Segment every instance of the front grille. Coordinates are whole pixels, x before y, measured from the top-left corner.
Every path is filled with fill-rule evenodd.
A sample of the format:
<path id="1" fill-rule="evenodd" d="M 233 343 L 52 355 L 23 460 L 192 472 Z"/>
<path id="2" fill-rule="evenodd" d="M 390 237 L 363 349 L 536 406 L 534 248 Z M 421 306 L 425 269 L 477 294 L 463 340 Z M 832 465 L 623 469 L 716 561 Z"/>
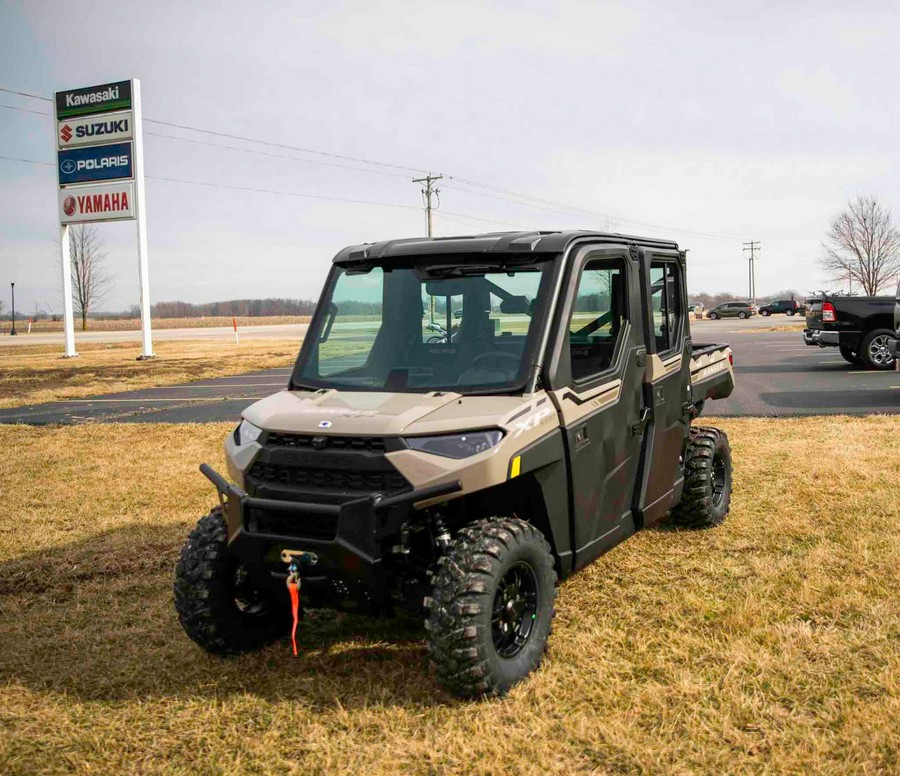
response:
<path id="1" fill-rule="evenodd" d="M 262 449 L 246 474 L 245 483 L 248 494 L 255 497 L 289 501 L 325 504 L 340 504 L 369 497 L 375 494 L 393 495 L 413 488 L 387 458 L 385 439 L 375 437 L 361 437 L 317 436 L 272 432 L 264 439 Z"/>
<path id="2" fill-rule="evenodd" d="M 366 495 L 377 492 L 399 491 L 405 489 L 407 482 L 398 471 L 376 471 L 342 470 L 327 468 L 313 468 L 257 462 L 252 466 L 247 475 L 254 483 L 267 488 L 274 486 L 286 486 L 304 491 L 325 491 L 337 493 L 351 492 Z"/>
<path id="3" fill-rule="evenodd" d="M 262 533 L 326 540 L 334 540 L 337 530 L 338 516 L 301 513 L 289 513 L 278 511 L 271 511 L 252 508 L 247 517 L 247 530 L 252 533 Z"/>
<path id="4" fill-rule="evenodd" d="M 373 452 L 385 452 L 385 442 L 383 438 L 373 437 L 357 437 L 315 436 L 273 432 L 267 435 L 266 444 L 275 447 L 279 447 L 322 450 L 321 449 Z"/>

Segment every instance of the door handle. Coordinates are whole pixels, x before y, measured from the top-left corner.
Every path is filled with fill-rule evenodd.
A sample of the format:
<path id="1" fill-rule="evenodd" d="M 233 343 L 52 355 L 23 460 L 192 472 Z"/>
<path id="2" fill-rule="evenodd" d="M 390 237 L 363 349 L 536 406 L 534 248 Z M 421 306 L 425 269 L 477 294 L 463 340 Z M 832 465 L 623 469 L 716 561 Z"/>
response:
<path id="1" fill-rule="evenodd" d="M 638 422 L 632 424 L 631 430 L 632 432 L 632 436 L 642 436 L 651 417 L 651 412 L 649 408 L 644 407 L 641 412 L 640 419 Z"/>

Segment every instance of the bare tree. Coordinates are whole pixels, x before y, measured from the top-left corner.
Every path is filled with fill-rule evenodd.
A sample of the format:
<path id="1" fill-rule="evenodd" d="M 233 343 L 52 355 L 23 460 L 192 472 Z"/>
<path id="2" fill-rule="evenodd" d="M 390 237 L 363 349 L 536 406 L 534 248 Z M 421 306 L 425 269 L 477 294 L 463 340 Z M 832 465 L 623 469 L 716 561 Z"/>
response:
<path id="1" fill-rule="evenodd" d="M 900 273 L 900 230 L 893 224 L 890 211 L 873 196 L 860 197 L 848 204 L 847 208 L 833 218 L 823 245 L 824 252 L 818 263 L 834 280 L 856 282 L 861 286 L 866 295 L 873 296 L 893 278 Z"/>
<path id="2" fill-rule="evenodd" d="M 82 321 L 82 330 L 86 330 L 87 317 L 92 310 L 104 300 L 111 286 L 112 278 L 106 271 L 105 262 L 108 255 L 99 230 L 94 224 L 79 224 L 70 227 L 69 239 L 72 276 L 72 286 L 73 304 Z"/>

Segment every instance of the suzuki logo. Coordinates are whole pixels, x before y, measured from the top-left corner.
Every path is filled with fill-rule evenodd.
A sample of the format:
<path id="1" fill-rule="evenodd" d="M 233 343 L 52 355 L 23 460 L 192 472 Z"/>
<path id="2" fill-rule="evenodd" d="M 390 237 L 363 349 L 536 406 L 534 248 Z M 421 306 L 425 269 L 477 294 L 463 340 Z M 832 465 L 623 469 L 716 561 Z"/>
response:
<path id="1" fill-rule="evenodd" d="M 60 166 L 61 171 L 65 174 L 73 174 L 76 170 L 76 164 L 74 160 L 68 159 L 62 162 Z"/>
<path id="2" fill-rule="evenodd" d="M 64 142 L 68 143 L 72 137 L 72 129 L 67 123 L 62 129 L 60 133 L 62 138 Z"/>

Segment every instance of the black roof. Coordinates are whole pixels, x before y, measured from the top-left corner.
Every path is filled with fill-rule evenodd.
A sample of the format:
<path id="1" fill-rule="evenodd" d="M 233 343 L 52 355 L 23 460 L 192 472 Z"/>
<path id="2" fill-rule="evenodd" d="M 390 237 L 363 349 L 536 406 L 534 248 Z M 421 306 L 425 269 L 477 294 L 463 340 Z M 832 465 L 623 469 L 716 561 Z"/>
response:
<path id="1" fill-rule="evenodd" d="M 556 254 L 565 251 L 573 242 L 588 239 L 597 239 L 609 243 L 678 250 L 677 242 L 626 235 L 582 230 L 559 231 L 499 232 L 476 235 L 433 238 L 407 238 L 350 246 L 340 251 L 333 259 L 336 264 L 396 257 L 451 254 L 471 254 L 476 255 L 506 253 Z"/>

